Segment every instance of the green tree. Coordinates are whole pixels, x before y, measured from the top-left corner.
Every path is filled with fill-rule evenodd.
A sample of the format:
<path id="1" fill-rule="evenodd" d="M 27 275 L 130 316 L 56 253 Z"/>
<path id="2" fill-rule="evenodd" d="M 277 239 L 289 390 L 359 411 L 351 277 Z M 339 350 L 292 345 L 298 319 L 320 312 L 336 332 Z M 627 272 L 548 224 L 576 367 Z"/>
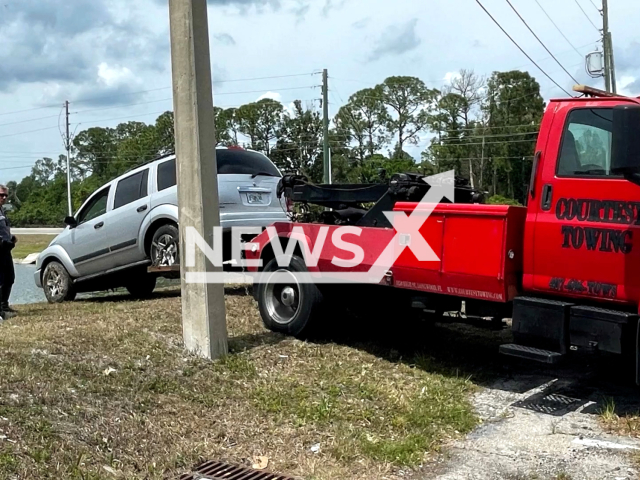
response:
<path id="1" fill-rule="evenodd" d="M 319 112 L 315 109 L 303 106 L 301 100 L 295 100 L 292 115 L 285 116 L 280 129 L 277 142 L 271 153 L 270 157 L 275 164 L 285 172 L 305 175 L 313 181 L 318 182 L 322 180 L 322 118 Z"/>
<path id="2" fill-rule="evenodd" d="M 107 178 L 108 166 L 110 161 L 116 158 L 117 152 L 118 136 L 114 128 L 92 127 L 79 133 L 73 140 L 73 145 L 76 153 L 76 157 L 86 170 L 87 172 L 100 178 Z"/>
<path id="3" fill-rule="evenodd" d="M 276 139 L 277 135 L 281 128 L 283 120 L 283 107 L 281 103 L 272 99 L 267 98 L 239 107 L 236 112 L 236 116 L 240 133 L 249 138 L 251 148 L 263 152 L 269 157 L 271 148 L 271 142 Z"/>
<path id="4" fill-rule="evenodd" d="M 387 129 L 397 136 L 397 152 L 403 152 L 405 144 L 417 144 L 419 140 L 419 134 L 429 126 L 436 109 L 437 90 L 427 88 L 423 81 L 415 77 L 396 77 L 388 77 L 381 86 L 383 102 L 390 112 L 387 122 Z"/>
<path id="5" fill-rule="evenodd" d="M 531 168 L 538 128 L 544 111 L 544 103 L 538 83 L 528 72 L 517 71 L 494 72 L 487 84 L 487 94 L 483 107 L 486 117 L 486 126 L 490 133 L 485 138 L 485 153 L 488 159 L 486 166 L 490 169 L 489 175 L 492 180 L 491 193 L 517 199 L 519 203 L 524 203 Z"/>
<path id="6" fill-rule="evenodd" d="M 372 156 L 382 148 L 389 140 L 387 128 L 390 118 L 383 101 L 383 90 L 381 86 L 360 90 L 351 96 L 346 104 L 340 108 L 334 119 L 335 126 L 341 137 L 349 143 L 355 143 L 354 153 L 360 164 L 364 161 L 367 156 Z"/>

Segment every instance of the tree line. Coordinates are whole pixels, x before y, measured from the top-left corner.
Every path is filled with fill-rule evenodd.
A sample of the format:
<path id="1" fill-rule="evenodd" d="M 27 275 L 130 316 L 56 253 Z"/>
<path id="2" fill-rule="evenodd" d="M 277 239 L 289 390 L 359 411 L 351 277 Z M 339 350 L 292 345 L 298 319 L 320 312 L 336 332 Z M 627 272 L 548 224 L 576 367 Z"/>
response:
<path id="1" fill-rule="evenodd" d="M 487 192 L 494 203 L 523 203 L 530 172 L 538 128 L 545 107 L 538 82 L 525 71 L 494 72 L 487 80 L 469 71 L 463 70 L 441 89 L 429 88 L 420 78 L 401 76 L 389 77 L 381 84 L 354 92 L 331 120 L 328 140 L 331 152 L 333 182 L 366 183 L 380 181 L 381 171 L 389 176 L 402 170 L 429 174 L 455 169 L 456 173 L 470 180 L 473 186 Z M 275 100 L 267 98 L 235 108 L 214 108 L 217 143 L 224 146 L 238 145 L 264 152 L 283 172 L 302 174 L 317 183 L 322 182 L 323 140 L 322 107 L 316 102 L 305 104 L 298 99 L 288 107 Z M 77 209 L 96 188 L 130 169 L 174 150 L 173 113 L 168 111 L 158 117 L 154 124 L 129 121 L 112 127 L 92 127 L 80 132 L 73 140 L 71 167 L 73 208 Z M 57 159 L 43 158 L 37 160 L 30 173 L 19 182 L 9 182 L 13 225 L 60 225 L 67 209 L 66 156 L 60 155 Z M 420 159 L 413 158 L 406 150 L 425 142 L 430 137 Z"/>

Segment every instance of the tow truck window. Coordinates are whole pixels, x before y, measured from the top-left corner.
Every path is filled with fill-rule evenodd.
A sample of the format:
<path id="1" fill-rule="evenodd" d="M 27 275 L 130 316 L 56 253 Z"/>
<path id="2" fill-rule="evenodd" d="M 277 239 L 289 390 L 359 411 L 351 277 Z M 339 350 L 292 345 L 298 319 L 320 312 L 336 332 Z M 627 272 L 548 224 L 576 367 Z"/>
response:
<path id="1" fill-rule="evenodd" d="M 598 176 L 610 176 L 612 125 L 612 108 L 582 108 L 573 110 L 569 113 L 563 136 L 557 169 L 557 176 L 581 177 Z"/>

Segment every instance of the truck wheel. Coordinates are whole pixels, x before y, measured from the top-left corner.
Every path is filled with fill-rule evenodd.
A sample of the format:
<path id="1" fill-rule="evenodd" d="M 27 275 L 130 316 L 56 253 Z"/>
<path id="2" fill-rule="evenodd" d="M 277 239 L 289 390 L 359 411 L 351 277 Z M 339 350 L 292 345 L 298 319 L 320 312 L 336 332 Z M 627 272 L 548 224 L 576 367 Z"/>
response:
<path id="1" fill-rule="evenodd" d="M 136 276 L 134 280 L 128 283 L 125 287 L 130 294 L 134 297 L 140 299 L 149 297 L 153 292 L 156 286 L 157 277 L 153 275 L 147 274 L 141 274 L 140 276 Z"/>
<path id="2" fill-rule="evenodd" d="M 72 279 L 68 272 L 62 264 L 56 261 L 51 261 L 45 268 L 42 279 L 43 289 L 48 302 L 51 303 L 61 303 L 65 301 L 70 301 L 74 300 L 76 294 Z"/>
<path id="3" fill-rule="evenodd" d="M 169 266 L 180 264 L 179 247 L 179 232 L 177 227 L 170 224 L 160 226 L 153 235 L 150 251 L 151 262 L 155 266 Z"/>
<path id="4" fill-rule="evenodd" d="M 304 262 L 299 256 L 293 256 L 288 266 L 280 267 L 275 259 L 271 260 L 262 271 L 262 282 L 256 286 L 259 310 L 265 326 L 272 331 L 300 337 L 308 332 L 322 313 L 319 308 L 323 299 L 321 292 L 315 284 L 298 282 L 294 273 L 304 273 L 308 272 Z M 274 273 L 278 273 L 278 278 L 274 278 Z"/>

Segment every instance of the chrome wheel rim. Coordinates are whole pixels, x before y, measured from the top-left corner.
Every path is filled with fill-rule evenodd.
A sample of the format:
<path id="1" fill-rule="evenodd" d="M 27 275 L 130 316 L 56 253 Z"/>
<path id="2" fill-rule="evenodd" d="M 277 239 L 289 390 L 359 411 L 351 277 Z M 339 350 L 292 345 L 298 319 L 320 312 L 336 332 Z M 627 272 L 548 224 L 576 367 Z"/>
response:
<path id="1" fill-rule="evenodd" d="M 176 242 L 171 234 L 163 234 L 152 245 L 154 249 L 154 263 L 158 266 L 171 266 L 175 264 L 177 260 L 178 250 L 177 242 Z"/>
<path id="2" fill-rule="evenodd" d="M 270 318 L 275 322 L 281 325 L 286 325 L 290 323 L 294 320 L 298 313 L 302 298 L 302 292 L 299 284 L 294 274 L 290 271 L 283 269 L 279 269 L 272 274 L 267 280 L 265 288 L 265 305 Z M 277 281 L 273 278 L 277 275 Z"/>
<path id="3" fill-rule="evenodd" d="M 64 292 L 64 284 L 63 279 L 61 274 L 52 270 L 48 273 L 47 280 L 47 286 L 49 293 L 51 297 L 56 297 Z"/>

